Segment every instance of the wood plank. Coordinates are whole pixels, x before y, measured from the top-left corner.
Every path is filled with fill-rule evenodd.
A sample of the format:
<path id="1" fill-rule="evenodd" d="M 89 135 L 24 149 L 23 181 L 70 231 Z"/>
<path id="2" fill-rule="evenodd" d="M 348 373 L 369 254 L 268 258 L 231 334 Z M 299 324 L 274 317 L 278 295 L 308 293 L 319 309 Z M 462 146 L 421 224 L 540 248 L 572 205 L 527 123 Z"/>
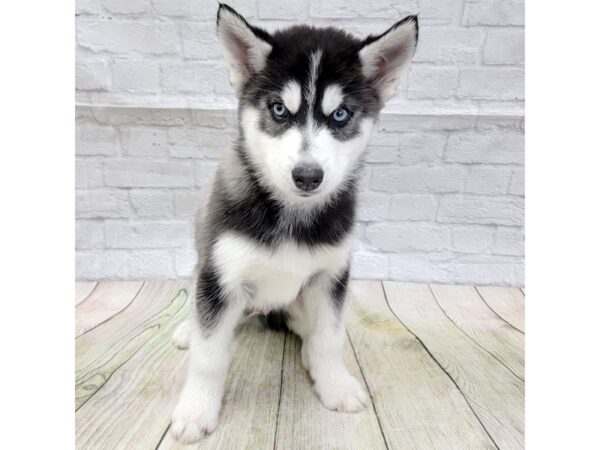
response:
<path id="1" fill-rule="evenodd" d="M 111 319 L 77 338 L 76 343 L 76 410 L 99 390 L 115 371 L 143 347 L 151 339 L 160 331 L 164 321 L 172 315 L 173 311 L 183 307 L 180 292 L 186 285 L 182 281 L 172 282 L 146 282 L 135 300 L 123 314 L 118 314 Z"/>
<path id="2" fill-rule="evenodd" d="M 163 307 L 160 313 L 146 323 L 143 330 L 138 329 L 136 335 L 140 335 L 147 330 L 151 330 L 152 334 L 140 348 L 136 342 L 136 351 L 126 347 L 116 351 L 112 359 L 104 366 L 98 368 L 91 378 L 92 382 L 99 380 L 103 386 L 80 407 L 76 414 L 76 438 L 77 448 L 107 448 L 140 449 L 155 448 L 169 423 L 169 414 L 176 400 L 179 388 L 178 381 L 184 374 L 185 355 L 176 350 L 171 341 L 172 333 L 179 322 L 187 316 L 189 309 L 185 307 L 188 295 L 179 282 L 167 282 L 164 289 L 154 291 Z"/>
<path id="3" fill-rule="evenodd" d="M 483 300 L 496 314 L 519 331 L 525 332 L 525 297 L 519 288 L 497 287 L 476 287 Z"/>
<path id="4" fill-rule="evenodd" d="M 279 409 L 276 449 L 300 448 L 379 449 L 385 448 L 385 443 L 371 401 L 365 411 L 353 414 L 330 411 L 322 405 L 312 387 L 312 382 L 307 372 L 302 365 L 300 356 L 301 340 L 293 334 L 289 334 L 286 341 L 283 371 L 283 379 L 280 411 Z M 345 361 L 351 373 L 364 384 L 361 372 L 349 342 L 345 344 Z"/>
<path id="5" fill-rule="evenodd" d="M 125 281 L 102 281 L 96 288 L 86 301 L 76 306 L 75 323 L 75 337 L 79 336 L 106 321 L 123 310 L 131 303 L 142 287 L 143 282 Z"/>
<path id="6" fill-rule="evenodd" d="M 420 449 L 443 448 L 447 449 L 482 448 L 494 448 L 493 444 L 466 401 L 450 378 L 444 373 L 419 342 L 392 313 L 387 305 L 382 287 L 380 282 L 352 281 L 350 293 L 351 306 L 348 316 L 348 326 L 349 334 L 371 393 L 380 422 L 389 448 L 415 448 Z"/>
<path id="7" fill-rule="evenodd" d="M 501 319 L 484 303 L 473 286 L 431 285 L 431 289 L 438 304 L 449 318 L 466 334 L 478 343 L 481 347 L 494 356 L 523 381 L 525 376 L 524 362 L 524 335 Z"/>
<path id="8" fill-rule="evenodd" d="M 230 367 L 218 428 L 199 443 L 192 446 L 185 446 L 176 442 L 167 431 L 159 448 L 166 449 L 196 448 L 201 449 L 236 449 L 240 448 L 251 449 L 273 448 L 275 439 L 280 393 L 282 360 L 284 348 L 284 333 L 267 330 L 255 322 L 249 322 L 237 329 L 235 349 Z M 169 417 L 174 406 L 185 376 L 185 370 L 177 382 L 178 388 L 172 405 L 163 412 Z"/>
<path id="9" fill-rule="evenodd" d="M 79 304 L 83 301 L 92 293 L 94 289 L 97 285 L 97 282 L 75 282 L 75 305 Z"/>
<path id="10" fill-rule="evenodd" d="M 417 335 L 435 358 L 454 380 L 499 448 L 524 448 L 524 383 L 516 377 L 503 365 L 478 346 L 458 329 L 443 313 L 436 303 L 429 286 L 394 282 L 383 282 L 390 307 L 396 315 L 411 331 Z"/>

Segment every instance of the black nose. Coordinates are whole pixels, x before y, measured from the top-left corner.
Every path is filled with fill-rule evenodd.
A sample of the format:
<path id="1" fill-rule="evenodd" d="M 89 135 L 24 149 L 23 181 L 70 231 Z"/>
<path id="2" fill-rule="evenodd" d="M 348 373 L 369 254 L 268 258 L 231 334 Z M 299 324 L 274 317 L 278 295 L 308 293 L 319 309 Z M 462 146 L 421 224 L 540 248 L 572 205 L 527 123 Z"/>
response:
<path id="1" fill-rule="evenodd" d="M 324 173 L 322 169 L 315 165 L 298 165 L 292 171 L 292 176 L 295 184 L 298 188 L 308 192 L 317 188 L 321 183 L 323 179 Z"/>

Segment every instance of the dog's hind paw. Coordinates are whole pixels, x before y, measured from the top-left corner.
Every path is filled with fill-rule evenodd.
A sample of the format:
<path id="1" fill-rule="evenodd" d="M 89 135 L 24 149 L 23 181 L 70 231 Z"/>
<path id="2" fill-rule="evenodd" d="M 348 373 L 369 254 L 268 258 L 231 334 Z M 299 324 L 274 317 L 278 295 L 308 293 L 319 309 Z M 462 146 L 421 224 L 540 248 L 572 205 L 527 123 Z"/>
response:
<path id="1" fill-rule="evenodd" d="M 180 349 L 185 349 L 189 348 L 190 342 L 191 327 L 192 325 L 191 320 L 185 320 L 179 324 L 174 333 L 172 337 L 172 340 L 176 347 Z"/>

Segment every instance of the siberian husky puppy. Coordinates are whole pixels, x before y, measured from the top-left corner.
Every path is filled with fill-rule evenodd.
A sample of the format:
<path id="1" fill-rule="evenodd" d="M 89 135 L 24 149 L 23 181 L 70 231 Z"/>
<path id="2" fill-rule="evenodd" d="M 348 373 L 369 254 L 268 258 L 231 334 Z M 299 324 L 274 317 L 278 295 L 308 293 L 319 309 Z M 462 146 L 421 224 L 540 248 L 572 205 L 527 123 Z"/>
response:
<path id="1" fill-rule="evenodd" d="M 383 104 L 394 95 L 402 74 L 414 56 L 418 34 L 417 16 L 406 17 L 379 35 L 360 39 L 336 28 L 317 28 L 301 25 L 271 33 L 250 24 L 231 7 L 221 4 L 217 16 L 217 32 L 224 49 L 231 83 L 239 99 L 238 119 L 239 129 L 236 144 L 225 153 L 216 175 L 208 204 L 199 211 L 196 235 L 198 256 L 193 295 L 193 317 L 182 324 L 173 337 L 178 346 L 190 349 L 187 380 L 172 416 L 171 432 L 180 442 L 194 442 L 216 429 L 229 362 L 234 328 L 251 311 L 266 316 L 269 322 L 284 324 L 302 339 L 301 360 L 314 382 L 314 390 L 326 408 L 343 412 L 358 412 L 365 407 L 367 397 L 360 383 L 350 375 L 342 359 L 345 331 L 343 312 L 349 276 L 357 183 L 362 156 Z"/>

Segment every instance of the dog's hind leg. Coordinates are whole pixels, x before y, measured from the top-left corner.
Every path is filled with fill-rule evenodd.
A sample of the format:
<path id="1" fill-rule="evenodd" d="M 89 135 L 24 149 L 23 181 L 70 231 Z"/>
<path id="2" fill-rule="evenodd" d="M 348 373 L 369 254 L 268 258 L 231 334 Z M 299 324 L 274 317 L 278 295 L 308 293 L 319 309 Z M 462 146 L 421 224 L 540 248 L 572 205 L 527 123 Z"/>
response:
<path id="1" fill-rule="evenodd" d="M 188 349 L 190 344 L 191 325 L 193 326 L 191 318 L 181 322 L 176 329 L 172 336 L 172 340 L 176 347 L 180 349 Z"/>
<path id="2" fill-rule="evenodd" d="M 299 297 L 288 309 L 290 316 L 289 324 L 291 329 L 302 338 L 302 361 L 314 382 L 314 388 L 322 402 L 328 409 L 346 412 L 356 412 L 366 408 L 367 396 L 362 386 L 349 372 L 343 360 L 343 351 L 346 338 L 346 332 L 342 315 L 348 280 L 348 271 L 336 277 L 322 273 L 303 289 Z"/>

